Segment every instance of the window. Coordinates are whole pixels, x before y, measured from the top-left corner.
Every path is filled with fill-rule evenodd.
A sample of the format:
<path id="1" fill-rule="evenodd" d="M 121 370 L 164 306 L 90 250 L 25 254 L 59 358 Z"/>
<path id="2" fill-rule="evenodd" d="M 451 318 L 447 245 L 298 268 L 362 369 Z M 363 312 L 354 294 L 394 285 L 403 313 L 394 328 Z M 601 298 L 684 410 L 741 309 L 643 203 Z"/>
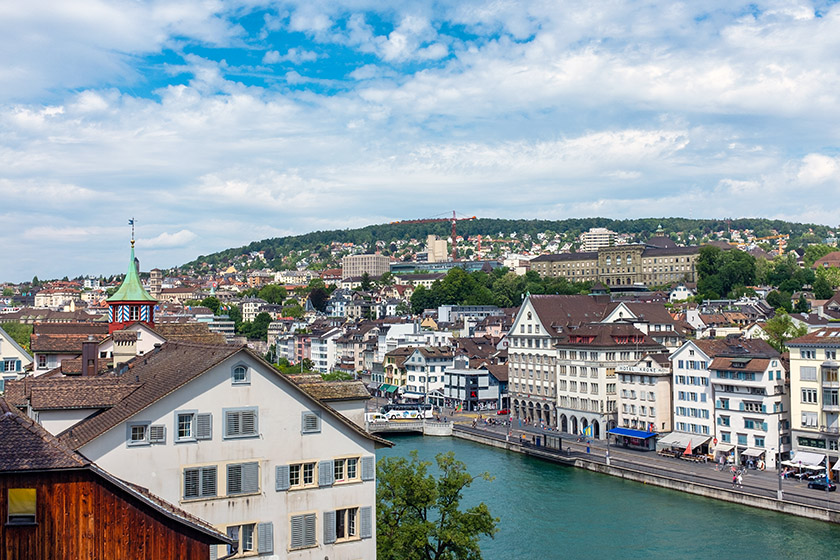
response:
<path id="1" fill-rule="evenodd" d="M 765 446 L 765 437 L 755 436 L 754 440 L 755 442 L 755 447 L 762 448 Z"/>
<path id="2" fill-rule="evenodd" d="M 321 419 L 319 413 L 308 411 L 302 412 L 302 425 L 301 432 L 305 434 L 308 433 L 320 433 L 321 429 Z"/>
<path id="3" fill-rule="evenodd" d="M 358 458 L 348 458 L 344 459 L 335 459 L 333 463 L 334 469 L 334 482 L 346 482 L 358 480 Z"/>
<path id="4" fill-rule="evenodd" d="M 165 443 L 165 427 L 161 425 L 156 425 L 152 426 L 149 422 L 135 422 L 127 424 L 127 444 L 130 446 L 139 446 L 148 445 L 152 443 Z"/>
<path id="5" fill-rule="evenodd" d="M 254 551 L 254 542 L 255 524 L 246 524 L 242 525 L 232 526 L 227 527 L 227 534 L 229 538 L 239 543 L 237 549 L 239 554 L 241 554 Z M 233 547 L 228 547 L 228 554 L 233 554 L 234 550 Z"/>
<path id="6" fill-rule="evenodd" d="M 354 507 L 324 512 L 324 544 L 351 540 L 372 538 L 372 525 L 371 521 L 372 507 Z"/>
<path id="7" fill-rule="evenodd" d="M 176 441 L 195 441 L 195 418 L 196 414 L 193 412 L 178 412 L 176 415 Z"/>
<path id="8" fill-rule="evenodd" d="M 186 468 L 184 470 L 184 474 L 183 495 L 184 499 L 191 499 L 213 497 L 217 496 L 217 466 L 213 466 Z"/>
<path id="9" fill-rule="evenodd" d="M 237 384 L 250 384 L 250 372 L 248 367 L 240 364 L 233 367 L 232 372 L 232 383 Z"/>
<path id="10" fill-rule="evenodd" d="M 802 389 L 801 393 L 802 395 L 802 403 L 817 403 L 817 389 Z"/>
<path id="11" fill-rule="evenodd" d="M 11 525 L 23 525 L 36 523 L 37 495 L 36 489 L 32 488 L 8 488 L 8 512 L 7 523 Z"/>
<path id="12" fill-rule="evenodd" d="M 812 427 L 817 428 L 817 412 L 802 412 L 801 423 L 802 427 Z"/>
<path id="13" fill-rule="evenodd" d="M 278 466 L 276 472 L 276 490 L 282 491 L 307 487 L 311 487 L 315 485 L 315 462 L 308 462 L 306 463 L 300 463 Z"/>
<path id="14" fill-rule="evenodd" d="M 259 492 L 259 466 L 258 462 L 248 462 L 250 463 L 232 464 L 227 465 L 227 495 L 249 494 Z"/>
<path id="15" fill-rule="evenodd" d="M 236 409 L 224 409 L 224 434 L 225 438 L 236 438 L 253 437 L 258 436 L 258 410 L 255 406 L 250 408 Z"/>
<path id="16" fill-rule="evenodd" d="M 806 350 L 802 349 L 801 351 L 800 349 L 800 357 L 804 359 L 816 359 L 816 350 Z"/>
<path id="17" fill-rule="evenodd" d="M 292 516 L 290 520 L 291 529 L 290 532 L 290 549 L 297 549 L 316 546 L 317 544 L 315 530 L 316 532 L 316 516 L 313 512 L 308 514 L 296 515 Z"/>

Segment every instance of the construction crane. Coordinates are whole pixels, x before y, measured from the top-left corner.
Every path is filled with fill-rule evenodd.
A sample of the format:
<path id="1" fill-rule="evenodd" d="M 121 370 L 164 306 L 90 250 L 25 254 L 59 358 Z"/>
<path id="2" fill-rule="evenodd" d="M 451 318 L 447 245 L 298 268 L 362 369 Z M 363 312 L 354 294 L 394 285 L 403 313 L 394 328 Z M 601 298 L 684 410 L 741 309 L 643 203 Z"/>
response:
<path id="1" fill-rule="evenodd" d="M 455 210 L 453 210 L 451 218 L 431 218 L 423 219 L 403 220 L 390 223 L 393 224 L 411 224 L 430 223 L 451 222 L 451 238 L 452 246 L 451 255 L 452 261 L 457 261 L 456 232 L 456 222 L 461 221 L 466 221 L 477 220 L 476 216 L 457 218 Z"/>

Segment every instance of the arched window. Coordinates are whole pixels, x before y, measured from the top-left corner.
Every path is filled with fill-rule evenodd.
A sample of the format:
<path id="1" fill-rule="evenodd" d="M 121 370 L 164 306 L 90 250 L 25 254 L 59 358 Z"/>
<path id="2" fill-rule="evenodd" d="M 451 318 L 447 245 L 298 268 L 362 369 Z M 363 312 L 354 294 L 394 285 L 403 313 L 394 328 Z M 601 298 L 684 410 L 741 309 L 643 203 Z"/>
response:
<path id="1" fill-rule="evenodd" d="M 235 384 L 246 384 L 250 382 L 249 369 L 244 365 L 239 365 L 233 366 L 232 373 L 232 382 Z"/>

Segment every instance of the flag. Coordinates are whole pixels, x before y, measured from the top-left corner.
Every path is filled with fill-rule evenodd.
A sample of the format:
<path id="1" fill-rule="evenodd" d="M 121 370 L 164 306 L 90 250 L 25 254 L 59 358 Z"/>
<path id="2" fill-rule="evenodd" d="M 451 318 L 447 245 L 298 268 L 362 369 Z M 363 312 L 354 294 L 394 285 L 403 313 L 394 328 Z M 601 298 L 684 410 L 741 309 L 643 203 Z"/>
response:
<path id="1" fill-rule="evenodd" d="M 689 439 L 689 442 L 684 452 L 683 451 L 683 455 L 691 455 L 692 453 L 691 442 Z"/>

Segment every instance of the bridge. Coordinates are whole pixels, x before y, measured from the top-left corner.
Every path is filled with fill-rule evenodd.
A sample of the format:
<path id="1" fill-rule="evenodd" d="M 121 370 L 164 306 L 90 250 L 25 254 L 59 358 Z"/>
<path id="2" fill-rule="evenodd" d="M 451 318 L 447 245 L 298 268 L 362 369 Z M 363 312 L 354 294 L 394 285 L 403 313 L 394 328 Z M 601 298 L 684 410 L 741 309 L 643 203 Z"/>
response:
<path id="1" fill-rule="evenodd" d="M 385 422 L 366 422 L 365 427 L 368 432 L 373 434 L 396 433 L 421 433 L 425 435 L 448 436 L 452 434 L 452 422 L 441 422 L 426 420 L 394 420 Z"/>

